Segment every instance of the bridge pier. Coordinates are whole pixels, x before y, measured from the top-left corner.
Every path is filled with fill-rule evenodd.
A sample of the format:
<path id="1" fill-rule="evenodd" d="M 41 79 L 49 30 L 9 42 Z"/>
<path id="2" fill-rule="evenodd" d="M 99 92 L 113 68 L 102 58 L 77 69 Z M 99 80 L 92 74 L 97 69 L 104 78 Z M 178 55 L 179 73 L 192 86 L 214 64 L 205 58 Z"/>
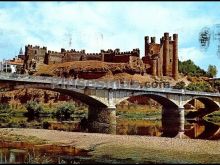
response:
<path id="1" fill-rule="evenodd" d="M 184 107 L 179 107 L 178 110 L 178 114 L 179 114 L 178 118 L 179 122 L 178 125 L 179 129 L 178 127 L 178 134 L 174 137 L 179 138 L 189 138 L 184 134 L 184 130 L 185 118 L 185 114 Z"/>
<path id="2" fill-rule="evenodd" d="M 99 107 L 90 107 L 89 110 L 88 114 L 88 118 L 89 126 L 88 131 L 94 133 L 103 133 L 112 134 L 116 134 L 116 107 L 105 107 L 107 108 Z"/>
<path id="3" fill-rule="evenodd" d="M 163 135 L 161 136 L 170 137 L 178 137 L 182 138 L 184 133 L 184 128 L 185 120 L 184 113 L 184 109 L 183 107 L 173 108 L 167 108 L 163 107 L 162 112 L 162 119 Z"/>

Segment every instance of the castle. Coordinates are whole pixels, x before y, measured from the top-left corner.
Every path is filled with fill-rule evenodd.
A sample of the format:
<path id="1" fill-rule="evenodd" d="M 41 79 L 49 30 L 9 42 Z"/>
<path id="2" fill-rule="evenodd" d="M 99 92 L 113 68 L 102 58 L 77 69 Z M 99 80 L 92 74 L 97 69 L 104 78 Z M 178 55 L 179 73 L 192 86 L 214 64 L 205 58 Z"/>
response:
<path id="1" fill-rule="evenodd" d="M 178 36 L 177 34 L 173 34 L 173 41 L 170 35 L 169 37 L 169 33 L 164 33 L 164 35 L 160 40 L 160 44 L 155 44 L 156 39 L 155 37 L 151 37 L 151 41 L 149 44 L 149 36 L 145 36 L 145 55 L 142 59 L 145 64 L 150 64 L 151 68 L 148 72 L 154 76 L 160 76 L 158 77 L 165 76 L 169 76 L 175 78 L 173 79 L 178 79 Z"/>
<path id="2" fill-rule="evenodd" d="M 54 64 L 66 62 L 79 61 L 95 60 L 100 61 L 114 63 L 132 63 L 132 61 L 139 60 L 150 67 L 146 67 L 145 73 L 151 74 L 151 75 L 160 77 L 165 76 L 173 77 L 174 79 L 178 79 L 178 35 L 173 33 L 173 41 L 168 33 L 164 33 L 164 36 L 160 40 L 160 44 L 155 43 L 157 38 L 151 36 L 151 41 L 149 44 L 149 36 L 145 36 L 145 55 L 140 59 L 140 50 L 137 48 L 130 51 L 124 52 L 120 52 L 120 49 L 114 49 L 116 50 L 109 49 L 106 51 L 102 50 L 98 53 L 86 53 L 85 50 L 77 51 L 75 49 L 67 50 L 61 48 L 61 51 L 59 52 L 47 50 L 47 47 L 42 47 L 29 45 L 25 46 L 24 65 L 24 69 L 28 70 L 35 69 L 42 64 Z"/>

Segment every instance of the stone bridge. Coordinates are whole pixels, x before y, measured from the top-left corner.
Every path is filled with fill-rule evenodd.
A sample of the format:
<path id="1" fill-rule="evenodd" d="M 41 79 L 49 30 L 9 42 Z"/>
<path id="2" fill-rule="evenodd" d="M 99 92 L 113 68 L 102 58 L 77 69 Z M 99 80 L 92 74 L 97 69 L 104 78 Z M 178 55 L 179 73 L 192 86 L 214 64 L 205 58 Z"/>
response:
<path id="1" fill-rule="evenodd" d="M 201 92 L 182 90 L 175 89 L 163 87 L 161 88 L 155 88 L 143 85 L 137 83 L 102 80 L 93 80 L 73 79 L 69 79 L 54 77 L 35 76 L 12 74 L 0 73 L 0 82 L 5 84 L 5 89 L 10 90 L 27 88 L 31 88 L 44 89 L 58 92 L 66 94 L 76 98 L 87 104 L 89 106 L 88 119 L 90 126 L 90 132 L 115 133 L 116 131 L 116 105 L 125 100 L 131 97 L 139 96 L 144 95 L 149 97 L 161 104 L 163 108 L 162 113 L 162 118 L 171 117 L 178 119 L 180 127 L 180 131 L 184 131 L 184 105 L 194 99 L 197 99 L 204 103 L 205 107 L 200 114 L 200 118 L 212 112 L 220 109 L 220 93 L 215 93 Z"/>

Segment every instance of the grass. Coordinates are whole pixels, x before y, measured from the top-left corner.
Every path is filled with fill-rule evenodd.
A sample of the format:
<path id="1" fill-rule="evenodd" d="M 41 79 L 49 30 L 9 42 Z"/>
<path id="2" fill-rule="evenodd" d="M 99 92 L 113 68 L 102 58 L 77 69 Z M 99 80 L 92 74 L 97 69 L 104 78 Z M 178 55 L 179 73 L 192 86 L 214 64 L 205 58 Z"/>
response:
<path id="1" fill-rule="evenodd" d="M 41 139 L 34 136 L 26 136 L 14 134 L 11 134 L 10 131 L 6 130 L 1 130 L 0 133 L 0 139 L 4 141 L 12 141 L 10 142 L 20 141 L 29 143 L 34 144 L 46 144 L 46 140 Z"/>
<path id="2" fill-rule="evenodd" d="M 124 164 L 124 162 L 128 163 L 128 164 L 132 163 L 133 164 L 137 163 L 140 164 L 151 163 L 155 164 L 159 163 L 169 163 L 173 164 L 182 163 L 208 163 L 206 162 L 213 163 L 218 163 L 219 161 L 219 155 L 212 155 L 193 152 L 188 153 L 186 152 L 181 152 L 174 149 L 175 150 L 162 150 L 152 149 L 152 147 L 144 146 L 141 147 L 131 146 L 129 144 L 125 145 L 104 144 L 100 146 L 99 146 L 93 151 L 91 152 L 93 156 L 92 158 L 96 160 L 103 161 L 101 160 L 105 159 L 105 163 L 109 163 L 113 161 L 114 160 L 116 161 Z M 106 151 L 106 148 L 111 148 L 111 151 L 115 151 L 110 153 L 111 152 Z"/>
<path id="3" fill-rule="evenodd" d="M 153 107 L 151 107 L 144 105 L 134 105 L 130 106 L 125 106 L 121 107 L 119 106 L 116 111 L 118 116 L 120 116 L 120 118 L 138 119 L 148 118 L 161 119 L 161 110 L 159 110 Z"/>
<path id="4" fill-rule="evenodd" d="M 220 110 L 216 111 L 215 111 L 208 115 L 203 118 L 206 119 L 206 120 L 217 124 L 220 125 Z"/>

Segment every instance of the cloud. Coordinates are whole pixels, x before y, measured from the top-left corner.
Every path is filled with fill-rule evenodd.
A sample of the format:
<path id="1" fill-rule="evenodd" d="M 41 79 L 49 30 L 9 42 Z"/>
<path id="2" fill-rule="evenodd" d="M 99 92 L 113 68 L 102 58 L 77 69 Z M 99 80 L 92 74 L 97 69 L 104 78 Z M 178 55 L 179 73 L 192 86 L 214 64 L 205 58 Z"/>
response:
<path id="1" fill-rule="evenodd" d="M 188 48 L 183 48 L 179 49 L 179 59 L 182 61 L 189 60 L 189 59 L 193 61 L 198 61 L 196 62 L 204 60 L 206 57 L 202 51 L 194 47 L 190 47 Z"/>
<path id="2" fill-rule="evenodd" d="M 179 33 L 179 49 L 180 58 L 185 59 L 189 57 L 193 60 L 201 60 L 205 58 L 203 53 L 198 50 L 198 35 L 200 30 L 205 26 L 210 26 L 218 21 L 219 10 L 217 10 L 220 4 L 214 3 L 208 3 L 182 2 L 19 2 L 13 3 L 1 2 L 0 13 L 0 58 L 13 58 L 16 51 L 18 52 L 21 46 L 23 47 L 28 44 L 43 46 L 47 46 L 51 50 L 59 51 L 61 48 L 72 49 L 84 49 L 88 52 L 98 52 L 102 49 L 112 49 L 119 48 L 123 51 L 129 51 L 135 48 L 140 48 L 142 57 L 144 54 L 144 36 L 148 35 L 156 37 L 158 43 L 161 36 L 162 37 L 164 32 L 169 32 L 170 34 Z M 199 65 L 205 65 L 203 60 Z M 206 6 L 211 9 L 215 10 L 206 10 Z"/>

